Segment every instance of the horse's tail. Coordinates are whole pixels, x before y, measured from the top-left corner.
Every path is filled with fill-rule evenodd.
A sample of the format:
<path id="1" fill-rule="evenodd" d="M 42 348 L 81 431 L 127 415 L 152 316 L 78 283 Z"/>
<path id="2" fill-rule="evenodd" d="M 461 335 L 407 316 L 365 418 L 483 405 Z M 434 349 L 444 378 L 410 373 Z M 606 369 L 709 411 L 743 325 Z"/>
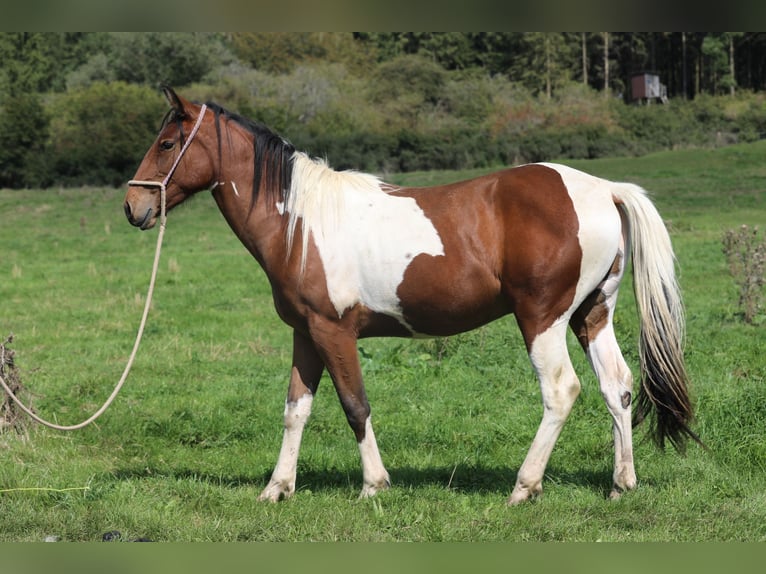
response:
<path id="1" fill-rule="evenodd" d="M 693 417 L 693 410 L 688 394 L 688 379 L 683 358 L 684 312 L 680 291 L 675 274 L 675 258 L 668 232 L 659 214 L 644 190 L 634 184 L 615 184 L 612 192 L 615 203 L 622 209 L 628 221 L 633 263 L 634 287 L 640 322 L 639 350 L 641 374 L 641 384 L 635 407 L 633 425 L 638 425 L 654 411 L 650 432 L 657 444 L 663 448 L 666 438 L 678 451 L 683 451 L 687 438 L 703 444 L 689 426 Z"/>

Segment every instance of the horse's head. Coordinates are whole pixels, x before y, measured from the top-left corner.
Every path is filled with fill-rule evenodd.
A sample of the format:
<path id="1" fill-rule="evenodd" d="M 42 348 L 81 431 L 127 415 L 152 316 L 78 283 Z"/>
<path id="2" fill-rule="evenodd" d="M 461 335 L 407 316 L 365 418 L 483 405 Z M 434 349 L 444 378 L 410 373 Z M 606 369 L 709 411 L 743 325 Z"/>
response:
<path id="1" fill-rule="evenodd" d="M 205 143 L 206 124 L 209 129 L 213 121 L 204 121 L 204 108 L 179 96 L 170 88 L 162 88 L 171 106 L 157 138 L 145 155 L 133 179 L 129 183 L 124 205 L 126 216 L 131 224 L 145 230 L 154 226 L 160 213 L 161 185 L 166 185 L 166 210 L 168 211 L 196 192 L 210 187 L 215 176 L 212 158 Z M 195 126 L 200 129 L 194 136 Z M 183 149 L 188 141 L 188 147 Z"/>

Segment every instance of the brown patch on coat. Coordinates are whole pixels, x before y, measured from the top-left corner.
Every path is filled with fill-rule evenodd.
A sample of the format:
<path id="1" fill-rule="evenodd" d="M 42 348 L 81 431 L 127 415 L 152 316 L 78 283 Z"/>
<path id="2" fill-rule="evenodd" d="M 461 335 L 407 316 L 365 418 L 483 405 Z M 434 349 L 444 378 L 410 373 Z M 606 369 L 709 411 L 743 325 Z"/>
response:
<path id="1" fill-rule="evenodd" d="M 433 188 L 414 188 L 399 190 L 398 194 L 414 198 L 437 229 L 444 245 L 444 256 L 419 255 L 412 260 L 397 291 L 407 322 L 419 333 L 443 336 L 473 329 L 509 313 L 515 313 L 528 345 L 571 306 L 578 281 L 582 253 L 577 236 L 579 225 L 572 201 L 558 172 L 545 166 L 531 165 L 499 172 L 464 182 Z"/>

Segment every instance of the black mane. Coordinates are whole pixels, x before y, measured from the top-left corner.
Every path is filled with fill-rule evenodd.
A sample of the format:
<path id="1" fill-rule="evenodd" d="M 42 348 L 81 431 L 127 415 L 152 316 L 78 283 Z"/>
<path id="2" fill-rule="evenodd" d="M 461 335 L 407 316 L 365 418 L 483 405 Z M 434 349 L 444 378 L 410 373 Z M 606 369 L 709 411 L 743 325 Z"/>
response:
<path id="1" fill-rule="evenodd" d="M 218 145 L 219 165 L 221 165 L 222 148 L 221 125 L 221 116 L 237 124 L 253 136 L 253 184 L 250 211 L 254 206 L 258 195 L 260 191 L 267 193 L 274 202 L 283 201 L 291 186 L 293 156 L 296 150 L 294 146 L 265 125 L 228 111 L 216 103 L 207 101 L 206 105 L 215 115 L 215 124 L 218 137 Z"/>

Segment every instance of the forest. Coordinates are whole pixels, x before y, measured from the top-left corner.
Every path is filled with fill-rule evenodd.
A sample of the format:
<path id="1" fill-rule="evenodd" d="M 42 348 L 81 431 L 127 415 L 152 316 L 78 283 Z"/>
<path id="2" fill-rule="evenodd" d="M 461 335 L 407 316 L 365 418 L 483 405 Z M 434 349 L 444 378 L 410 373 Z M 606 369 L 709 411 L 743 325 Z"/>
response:
<path id="1" fill-rule="evenodd" d="M 662 149 L 717 146 L 766 138 L 766 33 L 746 32 L 703 33 L 687 32 L 507 32 L 209 33 L 3 32 L 0 41 L 0 187 L 14 188 L 86 185 L 120 185 L 129 179 L 154 136 L 167 107 L 158 88 L 164 84 L 197 101 L 212 101 L 265 124 L 308 153 L 327 158 L 331 166 L 384 173 L 431 169 L 464 169 L 552 159 L 639 155 Z M 662 99 L 637 99 L 632 79 L 641 73 L 657 76 L 664 90 Z"/>

